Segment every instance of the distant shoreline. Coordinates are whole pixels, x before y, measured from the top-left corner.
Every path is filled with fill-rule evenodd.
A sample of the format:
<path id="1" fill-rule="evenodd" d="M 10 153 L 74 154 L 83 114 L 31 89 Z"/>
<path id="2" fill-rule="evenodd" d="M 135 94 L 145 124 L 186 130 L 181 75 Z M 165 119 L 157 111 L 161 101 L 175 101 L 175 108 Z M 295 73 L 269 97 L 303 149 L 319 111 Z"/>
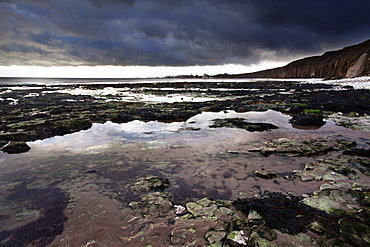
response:
<path id="1" fill-rule="evenodd" d="M 159 78 L 50 78 L 28 77 L 0 77 L 0 85 L 47 85 L 68 84 L 107 84 L 111 83 L 115 84 L 128 83 L 171 83 L 169 82 L 178 83 L 189 81 L 196 82 L 242 82 L 249 81 L 253 82 L 264 81 L 287 81 L 307 83 L 312 83 L 337 84 L 343 86 L 352 86 L 356 89 L 370 89 L 370 76 L 362 76 L 364 77 L 347 78 L 328 80 L 323 79 L 325 78 L 220 78 L 216 77 L 200 78 L 191 77 L 187 78 L 183 77 L 179 78 L 174 77 L 170 78 L 163 77 Z"/>

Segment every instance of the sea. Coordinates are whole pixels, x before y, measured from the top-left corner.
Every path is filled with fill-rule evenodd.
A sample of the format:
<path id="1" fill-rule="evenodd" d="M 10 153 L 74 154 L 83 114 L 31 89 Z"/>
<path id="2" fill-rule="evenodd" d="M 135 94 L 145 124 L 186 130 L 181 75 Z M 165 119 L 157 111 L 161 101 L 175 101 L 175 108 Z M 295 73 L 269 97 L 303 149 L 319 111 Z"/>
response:
<path id="1" fill-rule="evenodd" d="M 365 77 L 347 78 L 341 79 L 325 80 L 322 78 L 301 78 L 287 79 L 265 78 L 221 78 L 223 79 L 217 78 L 39 78 L 5 77 L 0 77 L 0 85 L 51 85 L 86 84 L 109 84 L 132 83 L 158 83 L 162 82 L 171 83 L 179 83 L 188 81 L 193 82 L 244 82 L 249 81 L 253 82 L 264 81 L 298 81 L 304 83 L 321 83 L 345 86 L 351 86 L 355 89 L 370 89 L 370 76 L 363 76 Z"/>

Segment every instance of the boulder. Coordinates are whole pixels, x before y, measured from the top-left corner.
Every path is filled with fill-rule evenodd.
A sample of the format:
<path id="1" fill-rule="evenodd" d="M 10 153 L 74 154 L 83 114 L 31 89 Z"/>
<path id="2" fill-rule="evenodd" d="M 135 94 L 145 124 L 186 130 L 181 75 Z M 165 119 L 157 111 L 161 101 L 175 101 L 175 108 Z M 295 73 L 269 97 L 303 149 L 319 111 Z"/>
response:
<path id="1" fill-rule="evenodd" d="M 259 131 L 259 132 L 266 131 L 273 129 L 278 129 L 278 127 L 272 124 L 268 123 L 254 123 L 248 122 L 243 118 L 228 118 L 224 119 L 216 119 L 212 120 L 214 123 L 208 127 L 213 128 L 222 128 L 220 127 L 237 128 L 244 129 L 250 132 Z"/>
<path id="2" fill-rule="evenodd" d="M 2 147 L 2 151 L 11 154 L 15 154 L 27 152 L 31 149 L 27 144 L 28 143 L 23 142 L 19 142 L 11 141 L 6 145 Z"/>
<path id="3" fill-rule="evenodd" d="M 318 115 L 304 114 L 298 114 L 294 116 L 293 117 L 289 122 L 293 125 L 300 126 L 315 126 L 320 127 L 324 125 L 325 125 L 325 121 L 323 121 L 323 117 Z"/>
<path id="4" fill-rule="evenodd" d="M 227 238 L 231 244 L 237 246 L 241 245 L 242 246 L 246 246 L 248 242 L 248 237 L 246 237 L 244 231 L 242 230 L 240 231 L 234 231 L 230 233 L 227 237 Z"/>

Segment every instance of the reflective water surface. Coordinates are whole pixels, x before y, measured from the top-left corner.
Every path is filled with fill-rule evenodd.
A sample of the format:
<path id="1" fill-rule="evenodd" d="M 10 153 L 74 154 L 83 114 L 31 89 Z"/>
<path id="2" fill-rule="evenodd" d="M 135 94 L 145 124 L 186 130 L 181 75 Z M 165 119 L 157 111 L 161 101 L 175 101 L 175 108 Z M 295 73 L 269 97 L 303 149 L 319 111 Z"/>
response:
<path id="1" fill-rule="evenodd" d="M 286 180 L 284 176 L 290 174 L 292 170 L 301 169 L 305 163 L 314 158 L 279 155 L 264 156 L 247 150 L 258 146 L 265 141 L 281 138 L 296 140 L 322 138 L 327 138 L 355 140 L 359 146 L 365 147 L 370 140 L 370 133 L 342 128 L 329 121 L 321 128 L 314 130 L 302 130 L 293 128 L 289 122 L 290 116 L 270 110 L 263 112 L 254 112 L 238 113 L 231 111 L 215 112 L 204 112 L 189 119 L 185 122 L 164 123 L 155 121 L 151 122 L 134 121 L 122 124 L 107 122 L 103 124 L 94 123 L 91 129 L 68 135 L 28 143 L 31 148 L 29 152 L 21 154 L 0 154 L 0 199 L 0 229 L 7 234 L 21 226 L 28 226 L 32 223 L 46 220 L 49 210 L 55 222 L 63 221 L 61 211 L 65 213 L 66 220 L 56 239 L 50 239 L 50 244 L 62 244 L 62 246 L 88 246 L 89 241 L 96 241 L 99 237 L 110 244 L 121 241 L 109 236 L 113 235 L 127 236 L 122 227 L 132 218 L 132 213 L 127 204 L 133 200 L 138 200 L 138 196 L 129 189 L 136 179 L 150 175 L 165 177 L 170 180 L 170 186 L 166 191 L 172 193 L 175 204 L 184 204 L 188 201 L 208 196 L 221 199 L 232 200 L 240 196 L 249 197 L 265 190 L 287 192 L 298 194 L 309 193 L 318 189 L 322 182 L 318 181 L 304 182 L 297 180 Z M 212 121 L 218 118 L 244 118 L 249 122 L 263 122 L 277 125 L 278 129 L 261 132 L 249 132 L 243 129 L 229 128 L 208 128 Z M 276 179 L 266 180 L 256 177 L 254 171 L 263 168 L 273 170 L 279 175 Z M 59 205 L 66 205 L 66 210 L 60 210 Z"/>

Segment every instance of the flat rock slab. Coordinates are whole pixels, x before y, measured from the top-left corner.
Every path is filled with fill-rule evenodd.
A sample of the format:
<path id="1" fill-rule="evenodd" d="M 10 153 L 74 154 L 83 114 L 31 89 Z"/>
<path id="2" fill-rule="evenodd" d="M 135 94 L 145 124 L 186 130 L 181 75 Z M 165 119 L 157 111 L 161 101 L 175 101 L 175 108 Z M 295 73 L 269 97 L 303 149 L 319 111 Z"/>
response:
<path id="1" fill-rule="evenodd" d="M 133 202 L 129 203 L 129 205 L 133 210 L 137 210 L 138 211 L 145 217 L 154 217 L 162 215 L 164 215 L 172 210 L 173 205 L 171 199 L 172 201 L 172 194 L 163 192 L 155 192 L 145 196 L 138 202 Z"/>
<path id="2" fill-rule="evenodd" d="M 286 138 L 282 138 L 264 142 L 263 142 L 261 147 L 247 150 L 253 152 L 260 152 L 263 156 L 268 156 L 272 154 L 283 154 L 293 156 L 315 156 L 329 152 L 343 150 L 347 150 L 351 147 L 356 146 L 356 142 L 345 140 L 318 139 L 313 139 L 303 140 L 297 141 Z"/>
<path id="3" fill-rule="evenodd" d="M 266 179 L 271 179 L 276 178 L 277 175 L 276 172 L 262 169 L 261 170 L 255 171 L 255 175 L 261 178 Z"/>
<path id="4" fill-rule="evenodd" d="M 268 123 L 254 123 L 248 122 L 243 118 L 226 118 L 224 119 L 215 119 L 213 120 L 213 124 L 208 127 L 213 128 L 219 128 L 223 127 L 236 128 L 244 129 L 251 132 L 258 131 L 267 131 L 273 129 L 278 129 L 278 127 L 272 124 Z"/>
<path id="5" fill-rule="evenodd" d="M 325 125 L 325 121 L 323 121 L 323 117 L 322 116 L 307 114 L 298 114 L 294 116 L 293 117 L 289 122 L 293 124 L 291 125 L 304 126 L 316 126 L 320 127 L 324 125 Z"/>

